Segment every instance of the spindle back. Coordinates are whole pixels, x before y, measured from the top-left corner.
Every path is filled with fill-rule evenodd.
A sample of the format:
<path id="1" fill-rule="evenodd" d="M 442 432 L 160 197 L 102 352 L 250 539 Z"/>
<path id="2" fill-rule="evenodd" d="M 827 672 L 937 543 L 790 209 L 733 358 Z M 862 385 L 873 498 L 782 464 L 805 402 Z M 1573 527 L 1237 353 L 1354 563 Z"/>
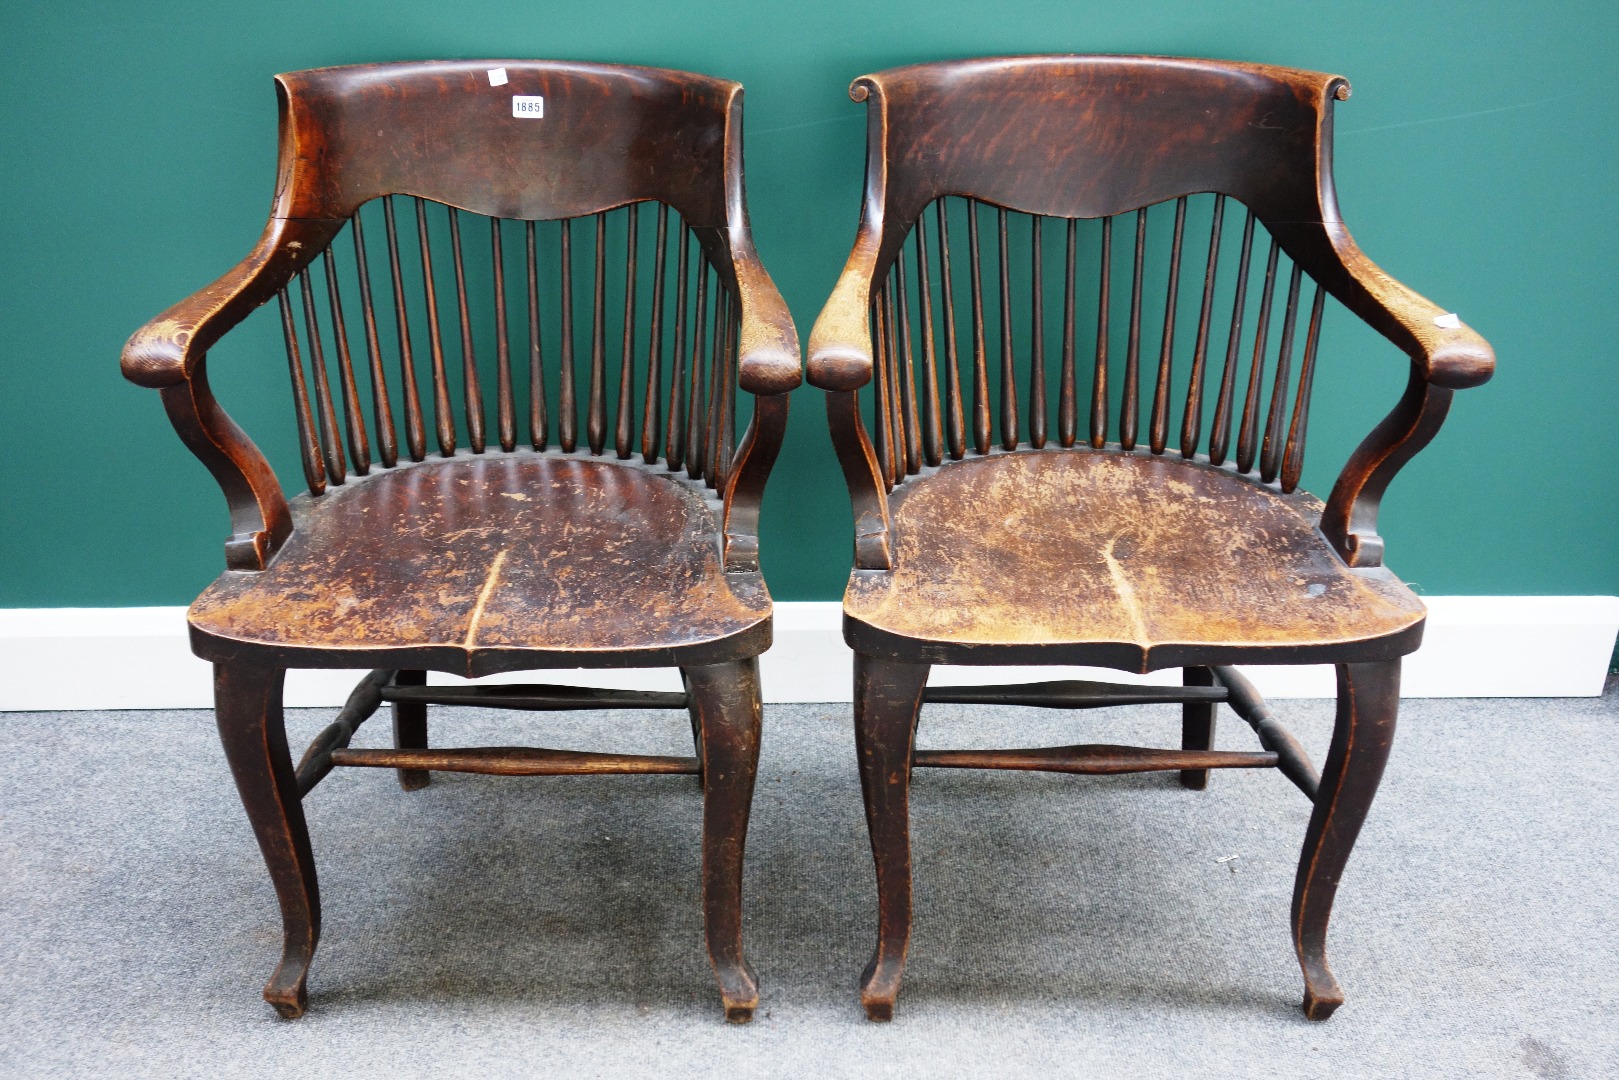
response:
<path id="1" fill-rule="evenodd" d="M 1325 296 L 1244 208 L 1225 196 L 1198 195 L 1092 221 L 1021 214 L 968 198 L 941 197 L 919 218 L 871 298 L 875 369 L 869 392 L 873 446 L 888 487 L 943 460 L 1016 448 L 1084 445 L 1199 456 L 1294 490 L 1301 472 Z"/>
<path id="2" fill-rule="evenodd" d="M 740 308 L 733 243 L 751 252 L 742 193 L 739 84 L 684 72 L 547 61 L 478 61 L 367 65 L 283 74 L 276 79 L 281 115 L 280 177 L 267 241 L 290 249 L 300 268 L 278 294 L 305 477 L 312 494 L 371 468 L 373 445 L 381 464 L 526 444 L 657 461 L 721 488 L 736 447 L 736 395 Z M 295 223 L 302 242 L 288 242 Z"/>
<path id="3" fill-rule="evenodd" d="M 384 196 L 357 210 L 341 233 L 278 294 L 305 479 L 313 495 L 371 469 L 373 442 L 381 465 L 517 445 L 655 462 L 721 489 L 736 448 L 739 303 L 734 290 L 689 223 L 663 203 L 642 203 L 551 223 L 485 218 L 411 196 Z"/>
<path id="4" fill-rule="evenodd" d="M 1341 231 L 1331 180 L 1331 107 L 1349 88 L 1341 77 L 1258 65 L 1151 57 L 1039 56 L 917 65 L 856 79 L 850 96 L 869 100 L 867 189 L 853 268 L 866 256 L 873 366 L 868 395 L 878 468 L 889 488 L 924 467 L 997 448 L 1091 445 L 1199 455 L 1293 491 L 1300 478 L 1325 297 L 1336 290 L 1351 304 L 1362 298 L 1343 273 L 1330 231 Z M 829 304 L 829 336 L 841 334 L 835 306 Z"/>
<path id="5" fill-rule="evenodd" d="M 273 211 L 255 248 L 224 275 L 140 326 L 123 348 L 121 369 L 132 382 L 160 390 L 175 429 L 217 478 L 231 508 L 233 532 L 225 551 L 231 569 L 262 570 L 294 530 L 294 514 L 268 461 L 213 397 L 207 374 L 208 350 L 255 309 L 275 300 L 284 334 L 305 480 L 313 496 L 381 466 L 523 447 L 606 454 L 711 488 L 726 572 L 756 573 L 758 506 L 785 429 L 788 393 L 801 382 L 797 336 L 789 312 L 752 246 L 743 186 L 740 84 L 682 72 L 561 62 L 484 60 L 373 65 L 279 75 L 280 153 Z M 752 417 L 738 417 L 738 389 L 748 392 Z"/>

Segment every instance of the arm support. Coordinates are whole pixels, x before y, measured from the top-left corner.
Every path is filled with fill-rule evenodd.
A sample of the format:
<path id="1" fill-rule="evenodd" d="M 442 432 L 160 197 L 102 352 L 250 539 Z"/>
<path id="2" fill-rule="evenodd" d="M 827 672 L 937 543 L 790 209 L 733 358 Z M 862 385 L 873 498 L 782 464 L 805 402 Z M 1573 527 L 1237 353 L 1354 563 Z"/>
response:
<path id="1" fill-rule="evenodd" d="M 827 399 L 828 422 L 834 447 L 844 472 L 855 520 L 855 564 L 857 569 L 891 570 L 890 521 L 886 484 L 860 415 L 858 391 L 828 392 Z"/>
<path id="2" fill-rule="evenodd" d="M 130 338 L 122 353 L 122 371 L 131 382 L 161 390 L 166 411 L 179 436 L 215 478 L 227 500 L 233 532 L 226 543 L 226 565 L 231 570 L 261 570 L 292 531 L 291 514 L 281 488 L 264 456 L 213 397 L 206 374 L 206 350 L 255 308 L 268 300 L 328 244 L 343 222 L 272 219 L 251 254 L 219 280 L 153 319 Z"/>
<path id="3" fill-rule="evenodd" d="M 753 418 L 731 463 L 723 494 L 723 557 L 726 572 L 754 572 L 759 570 L 758 526 L 765 483 L 779 453 L 786 426 L 789 400 L 786 395 L 765 395 L 756 397 Z"/>
<path id="4" fill-rule="evenodd" d="M 1446 416 L 1454 391 L 1428 381 L 1420 365 L 1414 361 L 1406 391 L 1396 406 L 1351 455 L 1331 493 L 1320 522 L 1320 530 L 1350 567 L 1369 567 L 1382 565 L 1383 541 L 1377 533 L 1377 517 L 1382 496 L 1397 472 L 1434 438 Z"/>
<path id="5" fill-rule="evenodd" d="M 198 356 L 188 378 L 162 389 L 164 406 L 180 438 L 214 476 L 226 498 L 233 530 L 225 545 L 228 570 L 262 570 L 292 531 L 291 512 L 277 480 L 265 457 L 213 397 L 207 379 L 205 357 Z"/>

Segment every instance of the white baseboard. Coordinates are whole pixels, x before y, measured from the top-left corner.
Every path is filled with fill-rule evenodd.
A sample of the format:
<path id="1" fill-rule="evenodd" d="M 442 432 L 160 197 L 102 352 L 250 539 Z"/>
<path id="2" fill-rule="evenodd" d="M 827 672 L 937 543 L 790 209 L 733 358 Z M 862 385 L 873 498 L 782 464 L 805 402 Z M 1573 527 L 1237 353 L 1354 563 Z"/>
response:
<path id="1" fill-rule="evenodd" d="M 0 609 L 0 710 L 211 708 L 210 667 L 189 653 L 183 607 Z M 1602 692 L 1619 626 L 1619 596 L 1457 597 L 1426 597 L 1430 615 L 1423 648 L 1405 662 L 1402 685 L 1406 697 L 1594 697 Z M 835 702 L 851 700 L 851 659 L 841 636 L 840 603 L 788 602 L 775 606 L 775 646 L 762 659 L 763 688 L 768 702 Z M 1086 677 L 1132 682 L 1167 683 L 1180 679 L 1176 668 L 1146 676 L 1078 668 L 938 668 L 932 674 L 936 684 Z M 638 689 L 679 689 L 674 670 L 618 670 L 513 674 L 488 681 L 546 681 Z M 1335 693 L 1331 667 L 1275 668 L 1255 667 L 1244 669 L 1267 697 L 1329 697 Z M 351 671 L 290 672 L 285 703 L 297 707 L 339 706 L 357 680 Z M 434 682 L 461 681 L 434 674 Z"/>

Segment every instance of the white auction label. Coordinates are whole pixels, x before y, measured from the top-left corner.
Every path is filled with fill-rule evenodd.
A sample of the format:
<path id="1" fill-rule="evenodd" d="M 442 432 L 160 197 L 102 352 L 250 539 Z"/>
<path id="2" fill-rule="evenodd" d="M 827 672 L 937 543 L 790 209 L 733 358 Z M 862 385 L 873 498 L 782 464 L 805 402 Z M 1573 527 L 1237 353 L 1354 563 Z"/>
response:
<path id="1" fill-rule="evenodd" d="M 542 118 L 544 114 L 544 100 L 543 96 L 514 95 L 512 99 L 512 116 L 522 118 Z"/>
<path id="2" fill-rule="evenodd" d="M 491 86 L 501 86 L 507 84 L 508 80 L 507 70 L 503 67 L 488 69 L 487 74 Z"/>

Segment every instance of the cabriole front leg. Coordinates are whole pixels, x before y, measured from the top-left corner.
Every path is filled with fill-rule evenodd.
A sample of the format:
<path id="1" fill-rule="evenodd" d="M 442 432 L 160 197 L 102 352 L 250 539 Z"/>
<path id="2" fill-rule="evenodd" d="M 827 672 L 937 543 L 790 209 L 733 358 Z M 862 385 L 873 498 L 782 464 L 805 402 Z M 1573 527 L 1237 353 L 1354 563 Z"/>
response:
<path id="1" fill-rule="evenodd" d="M 855 654 L 854 701 L 856 747 L 869 832 L 877 878 L 879 922 L 876 950 L 861 979 L 861 1001 L 870 1021 L 891 1021 L 906 962 L 912 915 L 912 891 L 909 824 L 909 794 L 915 729 L 929 670 L 928 665 L 908 664 Z"/>
<path id="2" fill-rule="evenodd" d="M 262 995 L 285 1019 L 300 1017 L 307 1009 L 306 976 L 320 933 L 320 904 L 315 867 L 294 769 L 286 740 L 282 703 L 284 670 L 233 664 L 215 664 L 216 718 L 224 751 L 277 894 L 283 921 L 282 956 Z"/>
<path id="3" fill-rule="evenodd" d="M 758 1002 L 757 980 L 744 958 L 742 936 L 742 884 L 745 845 L 759 751 L 762 708 L 757 659 L 682 669 L 697 729 L 703 785 L 702 888 L 707 948 L 720 989 L 728 1022 L 743 1023 L 750 1021 Z"/>
<path id="4" fill-rule="evenodd" d="M 1312 1020 L 1326 1020 L 1345 999 L 1327 962 L 1325 949 L 1328 924 L 1339 881 L 1380 783 L 1392 743 L 1398 711 L 1400 660 L 1337 666 L 1338 702 L 1335 730 L 1305 840 L 1296 880 L 1292 912 L 1293 934 L 1306 985 L 1303 1011 Z"/>

